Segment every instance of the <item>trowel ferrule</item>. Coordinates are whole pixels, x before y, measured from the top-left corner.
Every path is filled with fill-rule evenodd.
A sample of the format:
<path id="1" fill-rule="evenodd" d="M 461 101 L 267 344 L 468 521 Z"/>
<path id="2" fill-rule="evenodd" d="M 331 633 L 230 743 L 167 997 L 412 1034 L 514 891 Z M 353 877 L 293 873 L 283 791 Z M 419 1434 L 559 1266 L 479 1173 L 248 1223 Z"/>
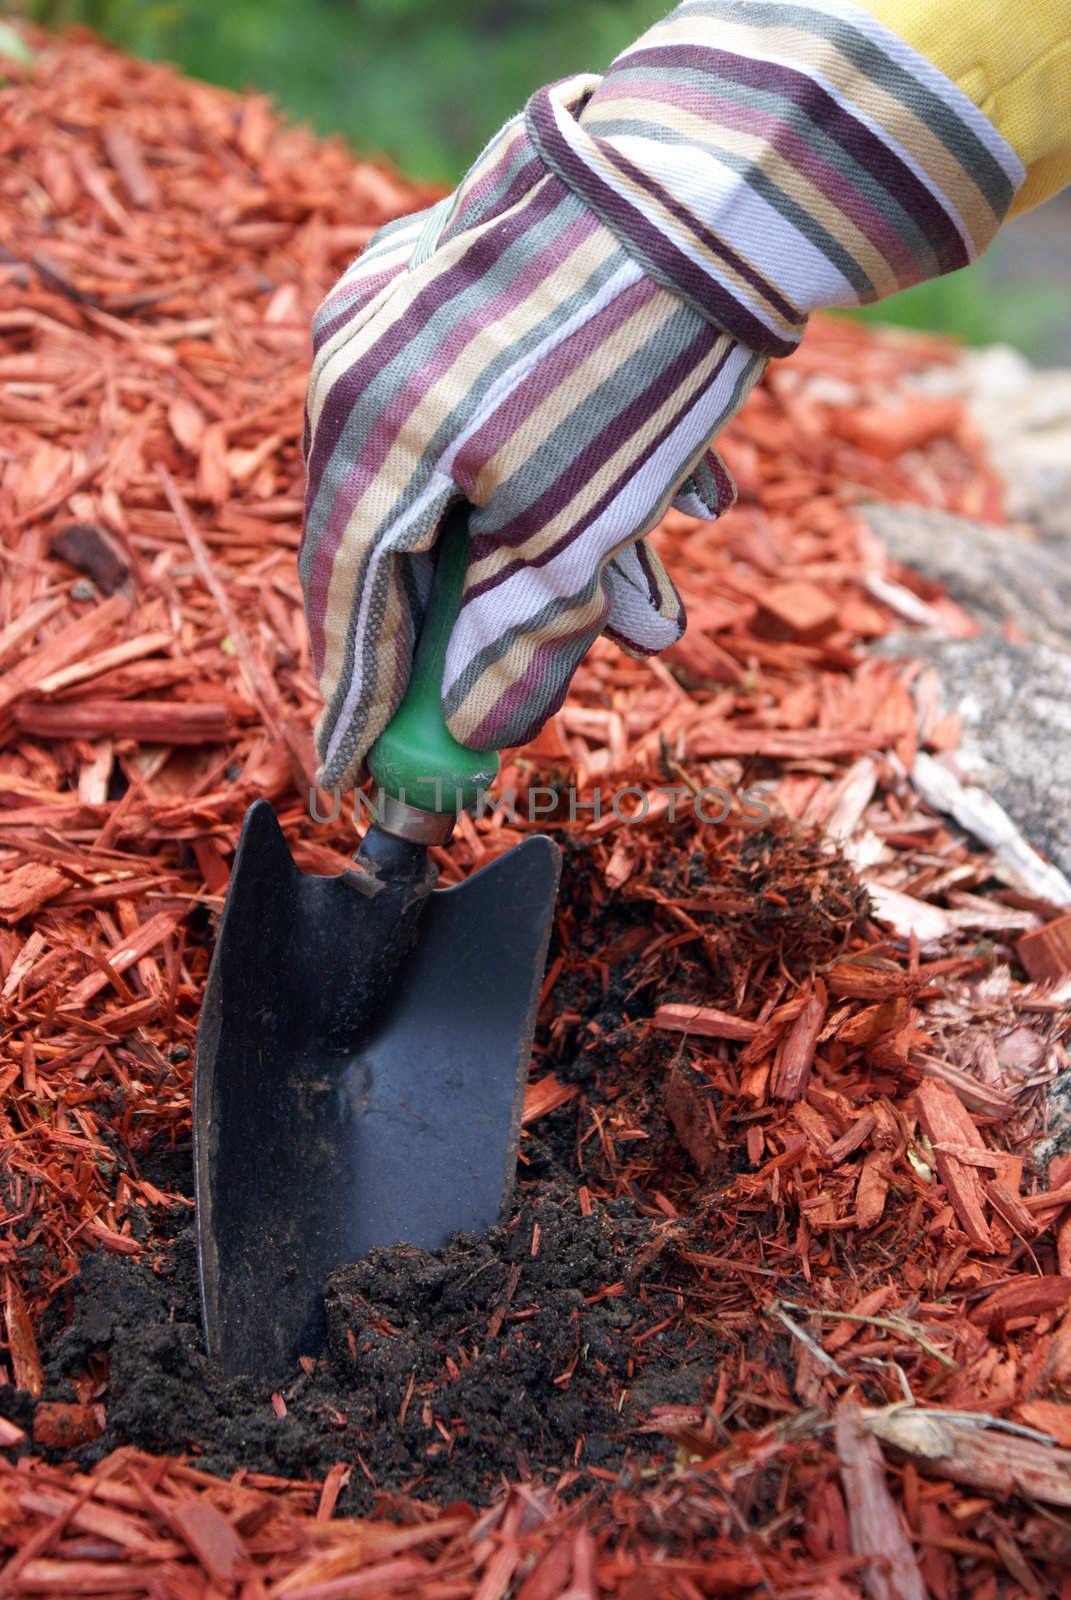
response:
<path id="1" fill-rule="evenodd" d="M 414 843 L 425 845 L 442 845 L 450 839 L 456 822 L 456 814 L 452 811 L 428 811 L 412 805 L 377 786 L 373 791 L 371 804 L 377 827 L 386 832 Z"/>

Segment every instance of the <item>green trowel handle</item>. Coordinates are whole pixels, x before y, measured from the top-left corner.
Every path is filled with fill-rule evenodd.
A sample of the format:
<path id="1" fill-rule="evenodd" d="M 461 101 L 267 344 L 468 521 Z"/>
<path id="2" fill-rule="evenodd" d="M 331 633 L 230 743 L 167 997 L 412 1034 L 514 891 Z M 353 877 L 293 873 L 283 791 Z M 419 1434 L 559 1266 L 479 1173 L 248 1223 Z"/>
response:
<path id="1" fill-rule="evenodd" d="M 498 774 L 499 760 L 497 752 L 468 750 L 455 739 L 444 722 L 441 703 L 443 675 L 447 648 L 460 603 L 467 565 L 469 506 L 463 503 L 450 511 L 442 529 L 432 591 L 406 693 L 395 715 L 369 751 L 368 768 L 381 791 L 425 812 L 452 813 L 471 807 Z"/>

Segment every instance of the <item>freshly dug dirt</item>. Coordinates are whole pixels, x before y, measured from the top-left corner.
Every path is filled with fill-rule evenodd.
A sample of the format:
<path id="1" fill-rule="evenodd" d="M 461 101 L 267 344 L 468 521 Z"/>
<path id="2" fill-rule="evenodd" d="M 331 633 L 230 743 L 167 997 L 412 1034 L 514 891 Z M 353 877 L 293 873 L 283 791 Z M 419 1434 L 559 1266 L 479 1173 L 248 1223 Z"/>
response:
<path id="1" fill-rule="evenodd" d="M 160 1254 L 156 1272 L 126 1257 L 91 1252 L 71 1290 L 69 1324 L 55 1327 L 45 1353 L 45 1399 L 75 1400 L 74 1381 L 87 1373 L 107 1373 L 106 1432 L 79 1457 L 89 1463 L 124 1442 L 155 1451 L 190 1450 L 203 1468 L 227 1475 L 238 1468 L 319 1477 L 336 1460 L 359 1462 L 342 1503 L 350 1511 L 369 1507 L 375 1488 L 446 1503 L 457 1497 L 486 1502 L 505 1475 L 561 1471 L 569 1463 L 615 1468 L 650 1454 L 658 1441 L 631 1432 L 652 1404 L 697 1403 L 711 1372 L 717 1342 L 688 1350 L 655 1334 L 637 1353 L 633 1340 L 657 1319 L 657 1297 L 642 1294 L 637 1280 L 666 1226 L 639 1216 L 626 1200 L 581 1215 L 575 1193 L 560 1183 L 526 1185 L 511 1222 L 485 1238 L 461 1235 L 449 1248 L 429 1254 L 403 1245 L 337 1272 L 327 1287 L 329 1339 L 326 1356 L 308 1372 L 298 1370 L 274 1404 L 269 1385 L 219 1379 L 204 1355 L 198 1318 L 194 1238 L 187 1228 Z"/>
<path id="2" fill-rule="evenodd" d="M 190 1452 L 199 1466 L 226 1476 L 238 1469 L 320 1478 L 336 1460 L 355 1464 L 339 1507 L 362 1512 L 383 1492 L 444 1504 L 458 1499 L 487 1504 L 505 1480 L 543 1475 L 567 1488 L 601 1473 L 616 1477 L 673 1448 L 660 1433 L 639 1431 L 659 1406 L 698 1406 L 711 1395 L 729 1344 L 714 1317 L 680 1317 L 689 1276 L 676 1253 L 702 1239 L 710 1209 L 733 1164 L 728 1155 L 701 1178 L 682 1150 L 665 1110 L 663 1086 L 680 1042 L 650 1032 L 644 1023 L 661 1000 L 726 998 L 740 960 L 793 962 L 831 954 L 867 903 L 850 871 L 807 833 L 782 820 L 723 857 L 713 829 L 705 849 L 664 837 L 653 891 L 604 894 L 587 851 L 572 850 L 564 878 L 556 946 L 576 962 L 576 976 L 563 972 L 541 1022 L 540 1056 L 577 1094 L 525 1135 L 516 1205 L 509 1222 L 483 1238 L 465 1235 L 433 1254 L 403 1244 L 337 1271 L 326 1287 L 328 1345 L 321 1361 L 304 1363 L 274 1395 L 269 1384 L 219 1378 L 204 1353 L 199 1319 L 195 1242 L 188 1211 L 166 1213 L 173 1235 L 155 1238 L 149 1261 L 95 1251 L 50 1310 L 42 1339 L 46 1401 L 84 1401 L 95 1386 L 104 1404 L 105 1432 L 78 1455 L 87 1464 L 128 1442 L 158 1453 Z M 731 893 L 703 944 L 650 972 L 646 951 L 660 924 L 660 897 Z M 190 1189 L 189 1150 L 139 1162 L 141 1173 L 176 1193 Z M 590 1137 L 592 1108 L 626 1125 L 617 1147 Z M 29 1399 L 0 1389 L 0 1406 L 31 1427 Z M 593 982 L 586 962 L 604 950 L 611 958 L 605 987 Z M 748 1217 L 748 1228 L 763 1231 L 762 1209 Z M 779 1359 L 766 1334 L 764 1360 Z"/>

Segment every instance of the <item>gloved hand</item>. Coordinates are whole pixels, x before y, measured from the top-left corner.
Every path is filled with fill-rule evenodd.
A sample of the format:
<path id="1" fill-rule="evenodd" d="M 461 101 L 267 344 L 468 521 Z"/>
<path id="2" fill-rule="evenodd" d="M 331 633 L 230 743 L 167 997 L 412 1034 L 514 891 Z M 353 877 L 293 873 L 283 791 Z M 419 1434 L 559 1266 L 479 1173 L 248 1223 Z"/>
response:
<path id="1" fill-rule="evenodd" d="M 708 443 L 744 401 L 770 357 L 791 352 L 813 307 L 868 299 L 967 262 L 994 234 L 1023 174 L 1015 155 L 963 92 L 849 0 L 688 0 L 598 78 L 576 78 L 542 91 L 491 143 L 455 193 L 430 210 L 382 228 L 319 309 L 306 417 L 307 505 L 300 564 L 316 668 L 326 706 L 316 733 L 325 785 L 348 786 L 403 695 L 433 568 L 435 537 L 448 504 L 460 497 L 472 503 L 468 577 L 446 660 L 442 709 L 454 736 L 472 749 L 525 743 L 563 700 L 576 665 L 600 631 L 637 653 L 658 651 L 681 636 L 683 610 L 661 562 L 643 538 L 673 499 L 692 514 L 714 518 L 732 501 L 731 482 Z"/>
<path id="2" fill-rule="evenodd" d="M 658 651 L 681 636 L 683 609 L 659 559 L 639 536 L 656 524 L 682 480 L 677 502 L 697 515 L 715 517 L 733 497 L 726 471 L 705 447 L 757 380 L 764 363 L 651 278 L 577 195 L 544 164 L 521 117 L 502 130 L 453 196 L 433 209 L 385 226 L 318 312 L 307 410 L 308 510 L 300 562 L 315 661 L 326 706 L 317 734 L 324 784 L 352 785 L 365 752 L 391 717 L 404 691 L 433 567 L 432 549 L 447 506 L 460 496 L 471 502 L 471 553 L 464 596 L 449 648 L 443 690 L 444 714 L 455 737 L 472 748 L 501 748 L 525 742 L 561 703 L 578 662 L 602 630 L 641 654 Z M 560 91 L 574 105 L 598 80 L 577 80 Z"/>

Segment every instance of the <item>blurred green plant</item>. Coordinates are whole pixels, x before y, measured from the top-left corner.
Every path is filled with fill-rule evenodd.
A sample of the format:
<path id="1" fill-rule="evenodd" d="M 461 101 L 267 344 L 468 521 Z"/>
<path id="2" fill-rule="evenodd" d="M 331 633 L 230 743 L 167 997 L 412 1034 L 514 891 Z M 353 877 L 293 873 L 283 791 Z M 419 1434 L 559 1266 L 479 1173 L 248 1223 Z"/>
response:
<path id="1" fill-rule="evenodd" d="M 133 54 L 173 60 L 187 72 L 237 88 L 255 87 L 273 93 L 290 114 L 324 132 L 343 132 L 359 150 L 384 153 L 410 174 L 431 180 L 454 181 L 483 145 L 539 84 L 581 70 L 598 70 L 667 8 L 664 0 L 432 0 L 178 0 L 23 0 L 24 12 L 50 28 L 80 21 Z"/>
<path id="2" fill-rule="evenodd" d="M 1032 282 L 1028 285 L 1002 281 L 987 257 L 967 269 L 926 283 L 851 314 L 871 323 L 883 323 L 952 335 L 972 345 L 1002 342 L 1017 346 L 1029 356 L 1042 356 L 1051 331 L 1067 322 L 1067 294 L 1055 284 Z"/>
<path id="3" fill-rule="evenodd" d="M 31 64 L 33 57 L 32 52 L 19 32 L 10 24 L 0 21 L 0 60 L 5 59 L 12 60 L 23 66 Z"/>
<path id="4" fill-rule="evenodd" d="M 252 87 L 272 93 L 287 113 L 324 133 L 341 132 L 362 152 L 384 154 L 411 176 L 452 184 L 495 130 L 520 107 L 537 85 L 582 70 L 598 70 L 670 6 L 670 0 L 222 0 L 15 0 L 22 12 L 52 29 L 80 22 L 135 55 L 172 60 L 188 73 L 239 89 Z M 1034 356 L 1043 354 L 1050 331 L 1066 320 L 1064 291 L 1000 281 L 985 261 L 962 273 L 921 286 L 860 313 L 864 318 L 953 334 L 972 344 L 1006 340 Z"/>

